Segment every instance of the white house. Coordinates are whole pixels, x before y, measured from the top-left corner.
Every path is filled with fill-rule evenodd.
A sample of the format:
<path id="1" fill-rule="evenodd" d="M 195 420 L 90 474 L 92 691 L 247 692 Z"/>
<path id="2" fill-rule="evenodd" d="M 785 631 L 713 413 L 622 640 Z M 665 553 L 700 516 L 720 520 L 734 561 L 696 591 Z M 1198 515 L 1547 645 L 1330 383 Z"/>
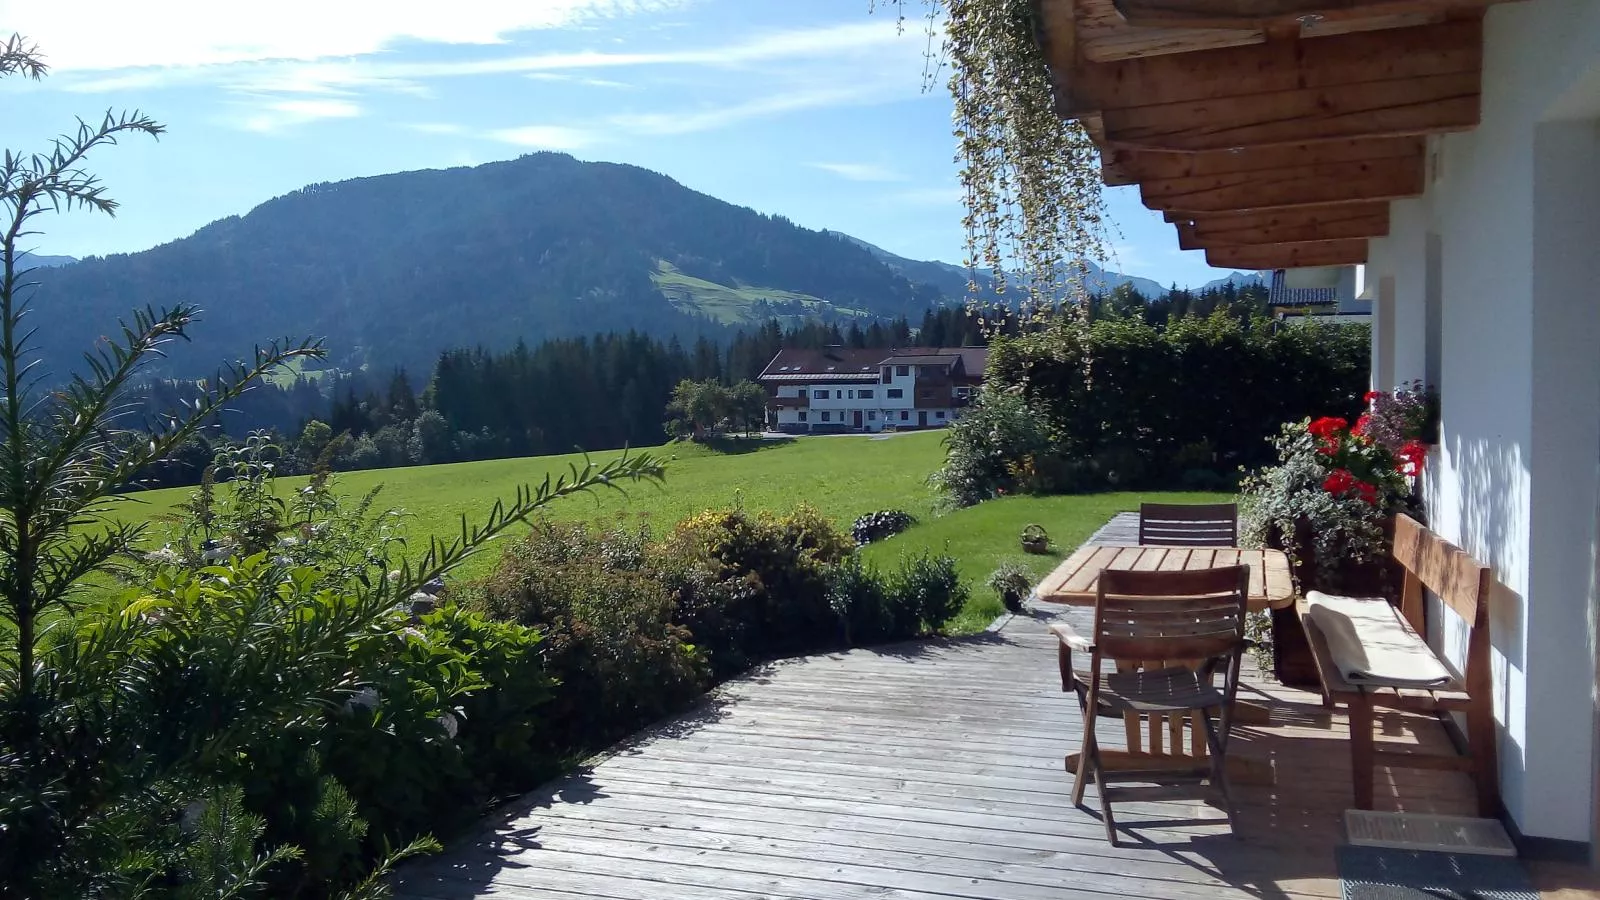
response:
<path id="1" fill-rule="evenodd" d="M 757 380 L 769 391 L 769 425 L 776 430 L 793 433 L 879 432 L 886 428 L 909 429 L 941 427 L 956 419 L 968 402 L 972 390 L 980 384 L 987 359 L 986 348 L 909 348 L 894 350 L 830 347 L 819 350 L 783 349 L 776 355 Z"/>
<path id="2" fill-rule="evenodd" d="M 1284 0 L 1274 3 L 1189 0 L 1183 4 L 1098 0 L 1040 0 L 1042 42 L 1063 113 L 1082 122 L 1100 147 L 1107 184 L 1137 184 L 1144 202 L 1175 224 L 1182 248 L 1204 250 L 1213 266 L 1283 270 L 1365 264 L 1375 295 L 1372 381 L 1378 389 L 1421 378 L 1442 394 L 1441 440 L 1425 479 L 1429 525 L 1493 568 L 1498 584 L 1492 606 L 1494 687 L 1504 819 L 1526 856 L 1595 857 L 1600 816 L 1600 669 L 1597 644 L 1600 519 L 1600 3 L 1595 0 L 1414 0 Z M 1465 625 L 1435 603 L 1430 640 L 1459 663 Z"/>

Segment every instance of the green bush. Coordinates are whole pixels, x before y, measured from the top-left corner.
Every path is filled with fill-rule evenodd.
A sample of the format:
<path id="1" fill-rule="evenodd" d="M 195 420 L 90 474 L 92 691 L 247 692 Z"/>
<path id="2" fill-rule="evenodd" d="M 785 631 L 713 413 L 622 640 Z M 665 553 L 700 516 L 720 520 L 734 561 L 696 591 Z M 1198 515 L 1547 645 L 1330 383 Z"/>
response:
<path id="1" fill-rule="evenodd" d="M 888 578 L 888 590 L 896 603 L 925 628 L 936 631 L 960 612 L 969 597 L 969 591 L 960 579 L 957 563 L 952 557 L 925 552 L 918 555 L 909 555 L 902 557 L 900 568 Z"/>
<path id="2" fill-rule="evenodd" d="M 1360 410 L 1368 379 L 1369 337 L 1366 326 L 1305 324 L 1286 327 L 1262 318 L 1243 319 L 1220 310 L 1208 317 L 1184 317 L 1159 327 L 1134 318 L 1109 317 L 1087 323 L 1064 316 L 1021 336 L 999 338 L 992 344 L 984 392 L 965 417 L 951 427 L 949 457 L 936 481 L 957 505 L 978 502 L 1002 491 L 1068 492 L 1110 489 L 1217 488 L 1231 484 L 1241 467 L 1257 467 L 1272 462 L 1270 440 L 1282 423 L 1316 415 L 1346 415 Z"/>
<path id="3" fill-rule="evenodd" d="M 600 532 L 583 524 L 542 521 L 507 549 L 494 573 L 468 594 L 468 602 L 489 615 L 540 629 L 545 635 L 543 654 L 547 674 L 560 683 L 546 712 L 548 726 L 540 750 L 557 755 L 602 747 L 642 725 L 685 707 L 707 684 L 702 654 L 690 641 L 689 633 L 673 621 L 674 600 L 659 580 L 639 572 L 635 536 L 617 532 Z"/>

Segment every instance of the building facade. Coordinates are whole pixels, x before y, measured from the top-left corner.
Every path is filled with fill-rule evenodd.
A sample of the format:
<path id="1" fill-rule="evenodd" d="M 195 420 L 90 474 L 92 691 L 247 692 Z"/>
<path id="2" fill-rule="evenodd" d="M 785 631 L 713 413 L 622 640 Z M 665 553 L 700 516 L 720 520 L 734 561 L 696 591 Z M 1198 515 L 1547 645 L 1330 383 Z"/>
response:
<path id="1" fill-rule="evenodd" d="M 891 350 L 832 347 L 819 350 L 785 349 L 775 356 L 757 380 L 769 391 L 768 426 L 774 430 L 795 434 L 855 433 L 943 427 L 958 418 L 982 380 L 988 352 L 985 348 L 910 348 Z"/>

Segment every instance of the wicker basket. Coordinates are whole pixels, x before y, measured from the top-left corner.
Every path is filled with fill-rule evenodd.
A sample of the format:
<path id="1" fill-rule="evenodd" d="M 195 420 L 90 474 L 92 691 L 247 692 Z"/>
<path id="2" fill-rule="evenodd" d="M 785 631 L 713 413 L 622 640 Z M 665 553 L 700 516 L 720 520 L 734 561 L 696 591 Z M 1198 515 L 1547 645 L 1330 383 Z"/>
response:
<path id="1" fill-rule="evenodd" d="M 1033 554 L 1045 554 L 1049 552 L 1050 539 L 1044 528 L 1037 524 L 1030 524 L 1023 529 L 1021 536 L 1021 546 L 1024 551 Z"/>

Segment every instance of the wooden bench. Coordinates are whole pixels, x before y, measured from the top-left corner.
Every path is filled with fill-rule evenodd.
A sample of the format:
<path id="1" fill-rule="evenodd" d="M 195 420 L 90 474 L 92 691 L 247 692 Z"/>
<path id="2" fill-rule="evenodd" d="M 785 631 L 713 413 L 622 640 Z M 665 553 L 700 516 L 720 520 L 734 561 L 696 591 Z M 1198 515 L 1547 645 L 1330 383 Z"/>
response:
<path id="1" fill-rule="evenodd" d="M 1492 573 L 1460 549 L 1403 514 L 1396 519 L 1393 558 L 1405 571 L 1400 610 L 1402 619 L 1412 632 L 1425 635 L 1425 590 L 1434 594 L 1469 625 L 1464 674 L 1438 690 L 1354 685 L 1345 680 L 1334 663 L 1325 638 L 1301 600 L 1299 611 L 1321 681 L 1324 704 L 1348 706 L 1356 809 L 1373 809 L 1376 765 L 1466 771 L 1476 780 L 1479 814 L 1490 818 L 1500 814 L 1493 707 L 1488 599 Z M 1467 756 L 1377 750 L 1374 735 L 1374 710 L 1379 708 L 1431 714 L 1442 719 L 1458 712 L 1466 714 Z"/>

